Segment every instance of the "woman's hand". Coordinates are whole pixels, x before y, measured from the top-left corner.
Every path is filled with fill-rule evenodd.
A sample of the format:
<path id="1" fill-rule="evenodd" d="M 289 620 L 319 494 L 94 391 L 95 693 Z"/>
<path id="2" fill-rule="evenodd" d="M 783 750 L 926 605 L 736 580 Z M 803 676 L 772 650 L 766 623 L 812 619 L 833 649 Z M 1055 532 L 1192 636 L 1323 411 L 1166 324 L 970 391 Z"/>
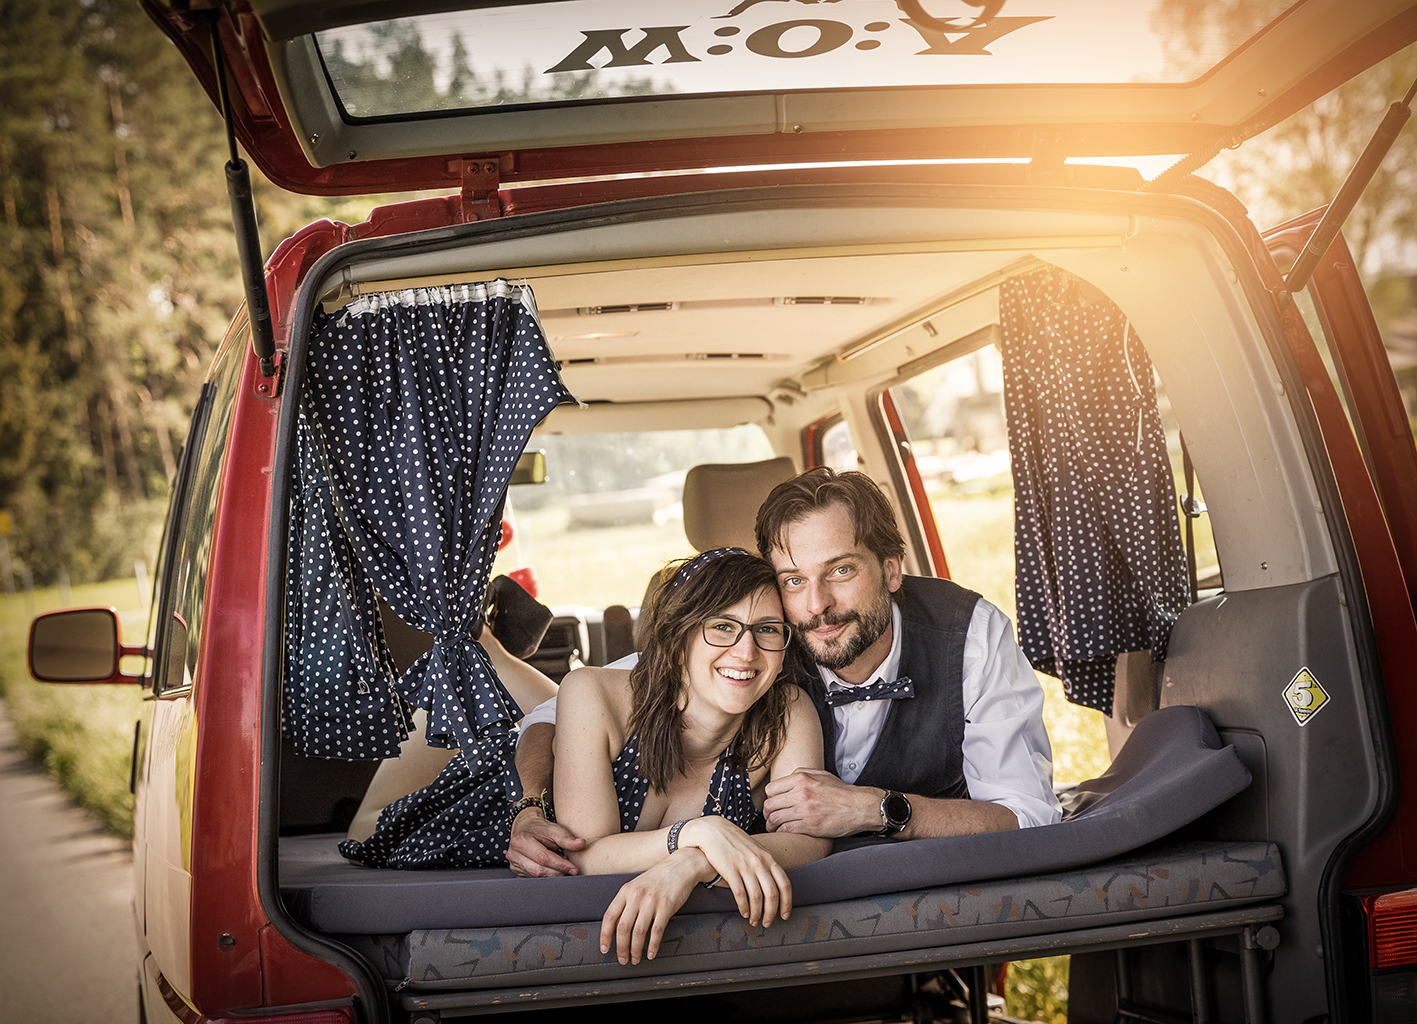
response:
<path id="1" fill-rule="evenodd" d="M 690 820 L 681 830 L 678 841 L 680 847 L 694 847 L 701 851 L 714 871 L 721 875 L 725 884 L 731 889 L 741 914 L 751 925 L 768 927 L 774 918 L 789 919 L 792 907 L 791 885 L 784 870 L 770 854 L 739 827 L 716 814 Z"/>
<path id="2" fill-rule="evenodd" d="M 619 964 L 640 963 L 642 950 L 649 960 L 656 956 L 668 921 L 687 900 L 695 885 L 712 877 L 713 871 L 700 851 L 688 849 L 669 856 L 622 886 L 603 917 L 600 938 L 600 952 L 608 953 L 613 938 Z"/>

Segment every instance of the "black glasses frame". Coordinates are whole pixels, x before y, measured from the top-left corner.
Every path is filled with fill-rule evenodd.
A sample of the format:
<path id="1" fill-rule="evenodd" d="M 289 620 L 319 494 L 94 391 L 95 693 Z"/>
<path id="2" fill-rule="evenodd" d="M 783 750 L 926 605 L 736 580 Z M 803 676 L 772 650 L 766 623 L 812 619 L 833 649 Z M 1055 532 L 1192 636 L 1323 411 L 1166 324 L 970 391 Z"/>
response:
<path id="1" fill-rule="evenodd" d="M 789 624 L 781 620 L 768 620 L 752 623 L 744 623 L 727 616 L 711 616 L 701 621 L 701 628 L 704 640 L 711 646 L 723 648 L 731 648 L 737 644 L 745 632 L 751 636 L 755 645 L 762 651 L 778 652 L 786 649 L 791 640 L 792 632 Z M 782 647 L 764 646 L 763 638 L 755 631 L 762 626 L 781 627 Z M 726 637 L 725 633 L 711 633 L 710 623 L 731 623 L 736 626 L 737 630 L 729 642 L 722 642 Z"/>

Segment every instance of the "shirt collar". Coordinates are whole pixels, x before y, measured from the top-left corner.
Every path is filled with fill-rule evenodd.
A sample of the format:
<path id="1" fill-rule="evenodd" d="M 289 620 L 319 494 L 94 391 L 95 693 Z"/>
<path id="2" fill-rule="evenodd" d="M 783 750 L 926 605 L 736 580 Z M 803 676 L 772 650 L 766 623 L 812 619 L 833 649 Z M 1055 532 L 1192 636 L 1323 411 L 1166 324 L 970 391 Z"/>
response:
<path id="1" fill-rule="evenodd" d="M 846 688 L 850 688 L 854 685 L 865 685 L 877 680 L 893 681 L 898 677 L 901 655 L 902 622 L 900 609 L 897 603 L 892 600 L 892 642 L 890 650 L 885 659 L 862 684 L 852 684 L 844 682 L 834 671 L 824 666 L 818 665 L 818 671 L 828 691 Z"/>

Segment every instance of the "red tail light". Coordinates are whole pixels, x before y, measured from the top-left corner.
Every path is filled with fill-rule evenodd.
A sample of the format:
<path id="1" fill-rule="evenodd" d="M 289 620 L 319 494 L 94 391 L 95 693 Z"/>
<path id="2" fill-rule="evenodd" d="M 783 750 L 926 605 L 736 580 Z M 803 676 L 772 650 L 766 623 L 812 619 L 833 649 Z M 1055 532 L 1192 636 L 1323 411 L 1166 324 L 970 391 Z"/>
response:
<path id="1" fill-rule="evenodd" d="M 1371 965 L 1378 970 L 1407 965 L 1417 964 L 1417 889 L 1368 898 L 1364 900 L 1369 928 Z"/>

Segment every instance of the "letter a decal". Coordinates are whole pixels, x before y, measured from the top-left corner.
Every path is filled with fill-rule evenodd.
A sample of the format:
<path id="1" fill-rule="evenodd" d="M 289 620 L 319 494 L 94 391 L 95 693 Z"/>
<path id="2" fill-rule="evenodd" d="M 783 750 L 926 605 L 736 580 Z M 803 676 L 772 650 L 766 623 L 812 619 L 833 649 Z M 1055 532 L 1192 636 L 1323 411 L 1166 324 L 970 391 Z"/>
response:
<path id="1" fill-rule="evenodd" d="M 1030 24 L 1052 19 L 1050 15 L 1033 17 L 996 17 L 986 24 L 975 26 L 961 25 L 958 30 L 946 33 L 925 27 L 908 18 L 901 20 L 915 30 L 927 45 L 927 50 L 918 51 L 917 55 L 993 55 L 985 47 L 1002 37 Z M 952 41 L 950 35 L 961 37 Z"/>

